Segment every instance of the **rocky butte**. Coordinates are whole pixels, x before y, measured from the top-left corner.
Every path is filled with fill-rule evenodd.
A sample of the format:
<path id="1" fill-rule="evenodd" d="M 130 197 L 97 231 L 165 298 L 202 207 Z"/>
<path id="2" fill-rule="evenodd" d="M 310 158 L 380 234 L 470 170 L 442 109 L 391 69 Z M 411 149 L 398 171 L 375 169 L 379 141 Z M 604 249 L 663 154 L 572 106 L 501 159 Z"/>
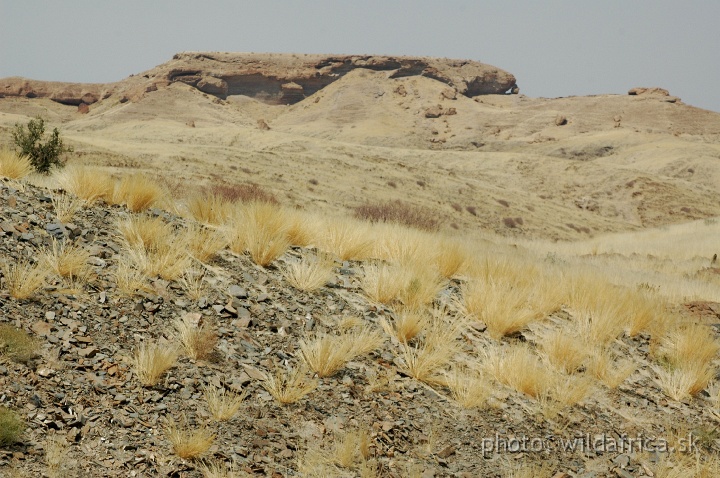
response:
<path id="1" fill-rule="evenodd" d="M 138 101 L 147 93 L 175 82 L 188 84 L 207 94 L 223 99 L 233 95 L 247 96 L 269 104 L 295 104 L 358 68 L 392 72 L 391 78 L 414 76 L 429 77 L 447 84 L 463 95 L 470 97 L 487 94 L 518 93 L 516 78 L 511 74 L 493 66 L 474 61 L 419 57 L 360 55 L 324 55 L 186 52 L 177 54 L 169 61 L 145 72 L 114 83 L 87 84 L 41 81 L 15 77 L 0 79 L 0 97 L 48 98 L 59 103 L 69 105 L 89 105 L 116 95 L 123 101 Z"/>

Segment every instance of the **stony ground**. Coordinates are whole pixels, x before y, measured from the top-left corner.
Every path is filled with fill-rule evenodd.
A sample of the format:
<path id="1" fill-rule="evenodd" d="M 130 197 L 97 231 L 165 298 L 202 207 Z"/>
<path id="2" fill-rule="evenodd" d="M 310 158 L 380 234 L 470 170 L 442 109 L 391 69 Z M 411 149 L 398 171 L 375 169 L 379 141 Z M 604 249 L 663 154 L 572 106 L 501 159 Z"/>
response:
<path id="1" fill-rule="evenodd" d="M 336 263 L 334 279 L 316 293 L 302 293 L 289 286 L 276 266 L 261 268 L 245 257 L 225 251 L 206 269 L 207 291 L 199 300 L 191 299 L 177 281 L 152 280 L 152 291 L 129 297 L 117 291 L 114 272 L 121 252 L 115 221 L 129 214 L 123 207 L 93 206 L 78 211 L 72 224 L 58 224 L 50 198 L 58 193 L 26 185 L 0 184 L 0 259 L 8 261 L 37 257 L 54 236 L 90 249 L 95 278 L 81 291 L 67 291 L 52 282 L 31 300 L 16 300 L 0 288 L 0 324 L 13 324 L 38 339 L 38 356 L 23 364 L 0 356 L 0 404 L 19 412 L 28 425 L 19 443 L 0 449 L 0 475 L 48 476 L 45 460 L 47 437 L 58 436 L 69 443 L 61 476 L 146 477 L 199 477 L 198 464 L 175 457 L 164 433 L 164 420 L 186 416 L 191 424 L 210 423 L 217 435 L 208 455 L 223 462 L 236 462 L 241 471 L 256 476 L 299 476 L 298 465 L 309 448 L 319 446 L 329 453 L 340 430 L 357 427 L 371 431 L 371 452 L 378 464 L 377 476 L 467 477 L 504 476 L 523 464 L 546 464 L 548 474 L 569 477 L 650 476 L 667 453 L 637 453 L 608 445 L 608 441 L 641 436 L 669 440 L 674 446 L 684 434 L 694 432 L 699 450 L 716 451 L 716 423 L 706 396 L 685 404 L 669 400 L 660 392 L 648 360 L 648 337 L 620 338 L 613 346 L 620 355 L 634 358 L 640 368 L 616 390 L 599 389 L 579 405 L 544 414 L 542 404 L 497 385 L 492 406 L 468 411 L 453 403 L 444 387 L 433 388 L 404 375 L 397 365 L 397 345 L 390 340 L 375 352 L 349 364 L 336 375 L 319 381 L 318 388 L 298 403 L 282 406 L 261 386 L 262 371 L 300 362 L 298 341 L 309 332 L 335 330 L 343 319 L 353 315 L 372 325 L 391 312 L 366 301 L 359 288 L 360 267 L 355 262 Z M 160 338 L 173 339 L 172 319 L 189 315 L 214 325 L 220 339 L 211 360 L 195 361 L 183 356 L 158 385 L 143 388 L 132 369 L 131 358 L 138 343 Z M 248 390 L 248 396 L 234 420 L 212 423 L 201 390 L 207 384 L 235 391 Z M 485 340 L 482 328 L 462 335 L 463 346 L 470 350 Z M 704 320 L 720 322 L 720 314 L 712 306 L 703 306 Z M 532 331 L 505 339 L 509 341 L 532 341 Z M 185 221 L 158 210 L 150 211 L 172 222 Z M 574 451 L 562 450 L 563 442 L 575 440 L 578 445 Z M 279 261 L 308 252 L 297 248 L 291 250 Z M 459 283 L 454 279 L 445 292 L 451 295 Z M 548 320 L 562 320 L 565 310 Z"/>

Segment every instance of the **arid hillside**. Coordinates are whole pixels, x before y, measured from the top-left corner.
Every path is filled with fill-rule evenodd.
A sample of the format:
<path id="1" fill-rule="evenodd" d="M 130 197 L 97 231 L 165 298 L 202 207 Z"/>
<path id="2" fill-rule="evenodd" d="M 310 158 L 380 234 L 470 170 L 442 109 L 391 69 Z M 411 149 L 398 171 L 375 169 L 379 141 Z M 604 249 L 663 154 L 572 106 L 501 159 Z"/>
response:
<path id="1" fill-rule="evenodd" d="M 252 182 L 274 191 L 283 203 L 309 209 L 344 211 L 367 202 L 400 199 L 423 207 L 442 221 L 442 228 L 556 239 L 580 239 L 606 232 L 628 231 L 720 215 L 720 115 L 689 106 L 660 89 L 634 89 L 635 94 L 546 99 L 506 93 L 517 92 L 516 79 L 506 71 L 476 62 L 419 58 L 187 53 L 151 70 L 109 85 L 69 85 L 9 78 L 0 81 L 0 141 L 8 141 L 11 126 L 39 114 L 60 128 L 78 153 L 72 161 L 99 166 L 117 174 L 129 168 L 164 177 L 180 191 L 206 184 Z"/>
<path id="2" fill-rule="evenodd" d="M 512 74 L 477 62 L 421 58 L 185 53 L 152 70 L 109 85 L 73 85 L 11 78 L 0 80 L 0 264 L 0 477 L 168 477 L 187 478 L 290 477 L 707 478 L 720 476 L 720 250 L 720 115 L 688 106 L 661 89 L 632 89 L 628 95 L 549 99 L 524 98 Z M 12 151 L 12 128 L 40 115 L 74 147 L 66 166 L 45 175 L 34 172 L 29 158 Z"/>

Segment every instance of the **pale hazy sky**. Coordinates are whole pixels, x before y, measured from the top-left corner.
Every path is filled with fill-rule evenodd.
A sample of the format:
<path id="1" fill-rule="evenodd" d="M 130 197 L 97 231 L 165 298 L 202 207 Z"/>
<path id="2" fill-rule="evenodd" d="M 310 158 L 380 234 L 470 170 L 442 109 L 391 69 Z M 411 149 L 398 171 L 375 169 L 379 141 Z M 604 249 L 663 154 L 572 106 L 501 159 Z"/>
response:
<path id="1" fill-rule="evenodd" d="M 419 0 L 284 0 L 176 0 L 0 0 L 0 77 L 21 76 L 36 79 L 81 82 L 113 82 L 163 63 L 179 51 L 232 51 L 412 55 L 471 59 L 488 63 L 515 74 L 522 93 L 536 98 L 611 93 L 624 94 L 634 86 L 661 86 L 689 104 L 720 112 L 720 0 L 447 0 L 441 1 Z"/>

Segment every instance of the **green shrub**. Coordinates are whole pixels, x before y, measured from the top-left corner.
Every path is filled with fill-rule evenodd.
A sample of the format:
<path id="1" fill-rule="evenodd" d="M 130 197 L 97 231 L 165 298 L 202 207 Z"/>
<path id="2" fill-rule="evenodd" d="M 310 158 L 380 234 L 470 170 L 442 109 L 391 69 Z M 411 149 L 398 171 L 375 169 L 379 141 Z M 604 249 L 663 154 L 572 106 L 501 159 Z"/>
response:
<path id="1" fill-rule="evenodd" d="M 4 355 L 15 361 L 23 363 L 27 362 L 37 355 L 38 344 L 25 332 L 10 325 L 2 324 L 0 327 L 0 356 Z"/>
<path id="2" fill-rule="evenodd" d="M 72 148 L 67 147 L 64 145 L 57 128 L 54 128 L 52 133 L 49 138 L 45 141 L 45 125 L 44 121 L 40 116 L 29 121 L 27 125 L 16 124 L 12 134 L 19 155 L 28 158 L 31 164 L 37 172 L 47 175 L 52 167 L 62 167 L 64 163 L 61 157 L 65 152 L 71 152 Z"/>
<path id="3" fill-rule="evenodd" d="M 13 444 L 19 441 L 20 436 L 24 429 L 24 423 L 20 416 L 15 412 L 5 407 L 0 406 L 0 446 L 4 446 Z"/>

